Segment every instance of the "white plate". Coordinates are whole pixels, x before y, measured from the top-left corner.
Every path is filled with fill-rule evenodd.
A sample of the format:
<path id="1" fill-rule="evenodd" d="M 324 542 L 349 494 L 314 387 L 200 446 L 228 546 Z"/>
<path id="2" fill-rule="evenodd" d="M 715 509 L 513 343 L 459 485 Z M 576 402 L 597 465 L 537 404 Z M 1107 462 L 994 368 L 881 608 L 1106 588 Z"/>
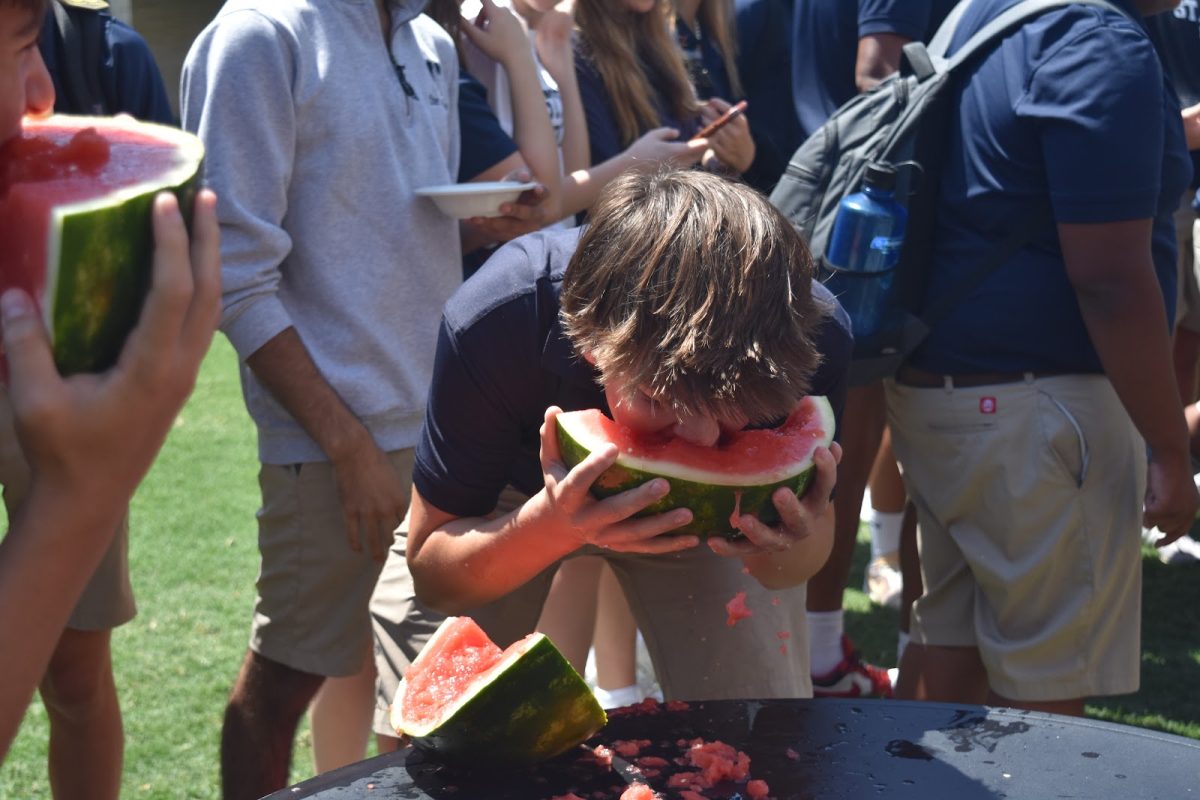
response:
<path id="1" fill-rule="evenodd" d="M 496 181 L 488 182 L 453 184 L 426 187 L 416 190 L 416 195 L 430 198 L 444 214 L 452 218 L 461 219 L 472 217 L 489 217 L 500 216 L 499 207 L 502 203 L 515 201 L 522 192 L 533 188 L 538 184 L 531 182 Z"/>

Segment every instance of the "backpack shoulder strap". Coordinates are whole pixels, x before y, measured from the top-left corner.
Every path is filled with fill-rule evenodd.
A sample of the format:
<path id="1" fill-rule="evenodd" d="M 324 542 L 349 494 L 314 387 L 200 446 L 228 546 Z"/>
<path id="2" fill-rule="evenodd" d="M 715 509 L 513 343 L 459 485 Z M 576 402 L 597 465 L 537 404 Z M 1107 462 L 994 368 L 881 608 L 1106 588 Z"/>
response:
<path id="1" fill-rule="evenodd" d="M 102 114 L 107 112 L 107 106 L 100 83 L 99 74 L 103 54 L 104 24 L 97 11 L 84 9 L 76 12 L 57 0 L 51 2 L 61 44 L 61 63 L 65 73 L 60 76 L 69 104 L 69 112 L 81 114 Z"/>

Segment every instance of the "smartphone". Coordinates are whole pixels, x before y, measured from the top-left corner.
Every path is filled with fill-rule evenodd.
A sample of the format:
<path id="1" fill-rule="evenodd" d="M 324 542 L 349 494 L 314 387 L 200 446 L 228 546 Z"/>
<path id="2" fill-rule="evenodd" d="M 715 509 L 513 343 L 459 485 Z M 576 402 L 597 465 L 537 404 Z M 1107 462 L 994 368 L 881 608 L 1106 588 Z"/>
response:
<path id="1" fill-rule="evenodd" d="M 742 100 L 731 107 L 719 117 L 691 137 L 691 141 L 710 136 L 719 130 L 734 119 L 741 115 L 745 110 L 748 104 L 747 100 Z"/>

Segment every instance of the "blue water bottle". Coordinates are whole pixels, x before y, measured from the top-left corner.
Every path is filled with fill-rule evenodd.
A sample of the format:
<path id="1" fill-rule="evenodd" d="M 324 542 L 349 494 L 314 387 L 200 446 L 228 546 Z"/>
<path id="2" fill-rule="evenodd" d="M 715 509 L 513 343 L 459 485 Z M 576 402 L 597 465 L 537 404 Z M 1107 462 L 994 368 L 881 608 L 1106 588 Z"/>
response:
<path id="1" fill-rule="evenodd" d="M 889 165 L 872 162 L 866 168 L 861 191 L 848 195 L 841 201 L 828 244 L 826 260 L 830 273 L 826 283 L 850 316 L 855 337 L 865 339 L 877 333 L 883 320 L 887 297 L 892 285 L 894 269 L 899 259 L 907 222 L 907 211 L 894 197 L 897 178 L 896 169 Z"/>

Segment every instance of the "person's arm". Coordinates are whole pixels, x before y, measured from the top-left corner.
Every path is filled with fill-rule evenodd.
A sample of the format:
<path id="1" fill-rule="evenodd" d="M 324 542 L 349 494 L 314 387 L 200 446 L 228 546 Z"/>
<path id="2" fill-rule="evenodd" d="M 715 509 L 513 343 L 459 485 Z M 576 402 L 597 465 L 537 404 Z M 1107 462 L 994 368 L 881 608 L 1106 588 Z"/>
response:
<path id="1" fill-rule="evenodd" d="M 32 472 L 30 491 L 0 544 L 0 651 L 5 653 L 4 681 L 0 681 L 0 762 L 6 753 L 73 608 L 107 548 L 133 492 L 151 464 L 193 386 L 219 315 L 219 248 L 214 196 L 205 190 L 197 196 L 191 244 L 173 195 L 156 198 L 153 214 L 156 247 L 151 288 L 138 323 L 125 344 L 115 367 L 102 375 L 76 375 L 63 380 L 57 373 L 42 320 L 29 296 L 14 290 L 0 298 L 0 314 L 17 435 Z"/>
<path id="2" fill-rule="evenodd" d="M 1162 295 L 1151 260 L 1151 223 L 1149 219 L 1099 224 L 1058 224 L 1058 233 L 1067 272 L 1075 291 L 1086 327 L 1111 383 L 1150 450 L 1144 520 L 1145 527 L 1159 527 L 1166 535 L 1161 544 L 1168 544 L 1188 531 L 1194 519 L 1199 500 L 1192 476 L 1187 429 L 1175 386 L 1168 329 Z"/>
<path id="3" fill-rule="evenodd" d="M 564 176 L 589 167 L 589 145 L 586 119 L 574 64 L 573 36 L 574 22 L 571 14 L 554 9 L 543 13 L 537 24 L 535 31 L 536 48 L 542 64 L 557 84 L 563 107 L 563 138 L 562 151 Z"/>
<path id="4" fill-rule="evenodd" d="M 558 150 L 532 52 L 525 30 L 520 21 L 510 10 L 498 7 L 490 0 L 482 0 L 483 7 L 477 21 L 464 23 L 460 29 L 465 36 L 482 51 L 502 65 L 508 75 L 513 115 L 513 138 L 519 149 L 521 162 L 509 165 L 497 165 L 488 174 L 495 173 L 496 177 L 480 177 L 479 180 L 493 180 L 527 166 L 535 180 L 546 189 L 542 200 L 548 220 L 557 219 L 560 189 L 560 173 Z"/>
<path id="5" fill-rule="evenodd" d="M 896 33 L 873 33 L 861 37 L 858 43 L 855 68 L 855 82 L 857 89 L 861 92 L 869 91 L 899 69 L 903 47 L 912 40 Z"/>
<path id="6" fill-rule="evenodd" d="M 281 268 L 293 244 L 282 222 L 288 210 L 288 194 L 296 145 L 296 114 L 292 101 L 292 54 L 271 23 L 253 10 L 242 10 L 237 25 L 215 26 L 192 47 L 184 72 L 182 112 L 185 127 L 198 133 L 206 145 L 207 180 L 221 192 L 223 308 L 222 328 L 241 357 L 267 389 L 318 444 L 333 464 L 350 547 L 360 551 L 364 534 L 372 554 L 381 561 L 408 504 L 403 480 L 315 365 L 296 332 L 289 312 L 280 299 Z"/>
<path id="7" fill-rule="evenodd" d="M 756 147 L 746 115 L 742 114 L 708 137 L 709 148 L 703 159 L 704 163 L 717 171 L 728 170 L 740 175 L 749 169 L 755 158 Z M 731 108 L 731 104 L 722 98 L 711 97 L 701 110 L 701 125 L 707 125 L 712 123 Z"/>
<path id="8" fill-rule="evenodd" d="M 1187 146 L 1189 151 L 1200 150 L 1200 104 L 1195 104 L 1182 110 L 1182 118 L 1185 134 Z"/>
<path id="9" fill-rule="evenodd" d="M 446 614 L 461 613 L 502 596 L 519 587 L 560 558 L 587 544 L 620 552 L 668 553 L 696 546 L 699 538 L 691 535 L 659 536 L 690 521 L 692 513 L 684 508 L 636 520 L 631 516 L 665 495 L 670 488 L 664 479 L 656 479 L 622 493 L 597 501 L 587 491 L 600 474 L 616 461 L 616 447 L 607 445 L 568 471 L 558 450 L 556 419 L 559 409 L 548 408 L 540 432 L 544 487 L 515 511 L 493 518 L 456 516 L 431 504 L 414 487 L 409 520 L 407 559 L 419 600 Z"/>

